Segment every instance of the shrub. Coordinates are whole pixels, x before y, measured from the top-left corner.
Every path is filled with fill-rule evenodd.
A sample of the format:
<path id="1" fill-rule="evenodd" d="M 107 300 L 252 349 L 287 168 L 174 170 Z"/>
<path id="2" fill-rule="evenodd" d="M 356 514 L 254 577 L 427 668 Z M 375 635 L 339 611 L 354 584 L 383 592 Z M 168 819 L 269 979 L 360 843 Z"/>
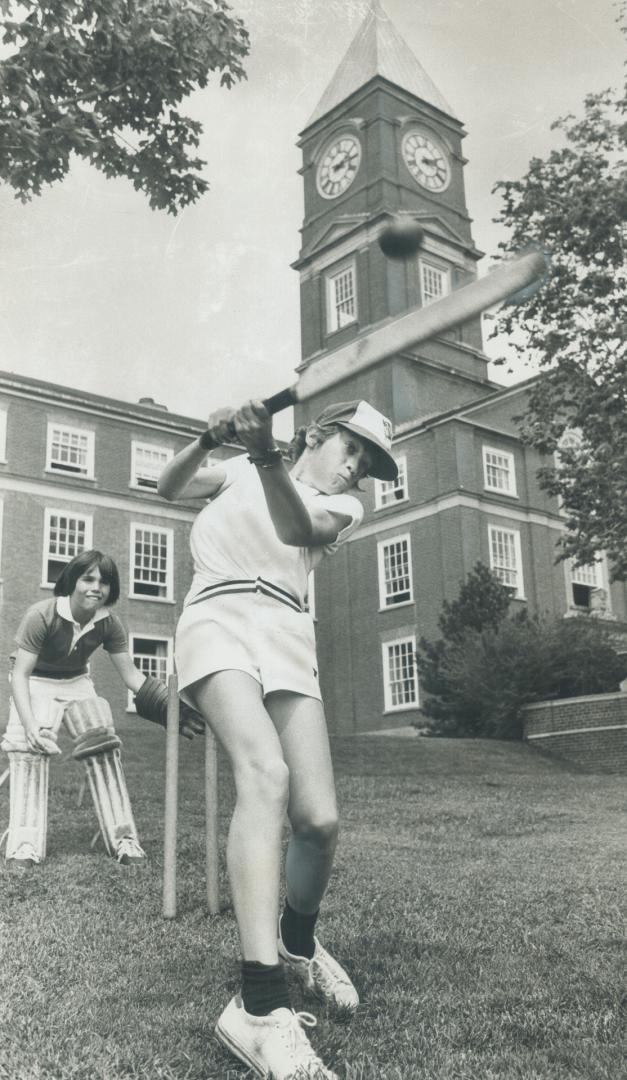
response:
<path id="1" fill-rule="evenodd" d="M 617 655 L 608 638 L 607 625 L 588 616 L 569 619 L 528 618 L 525 614 L 488 620 L 482 625 L 446 623 L 454 605 L 449 605 L 439 625 L 449 632 L 434 644 L 421 639 L 416 659 L 422 686 L 426 696 L 422 711 L 431 721 L 432 733 L 444 735 L 520 738 L 522 733 L 522 707 L 531 701 L 616 691 L 626 672 L 625 660 Z"/>

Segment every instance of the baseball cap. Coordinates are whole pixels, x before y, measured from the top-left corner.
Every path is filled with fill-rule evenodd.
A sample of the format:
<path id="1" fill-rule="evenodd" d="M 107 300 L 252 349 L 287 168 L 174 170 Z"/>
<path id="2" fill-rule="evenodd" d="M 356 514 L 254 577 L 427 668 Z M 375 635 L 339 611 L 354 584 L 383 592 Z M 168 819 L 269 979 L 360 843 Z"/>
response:
<path id="1" fill-rule="evenodd" d="M 316 419 L 315 423 L 323 429 L 337 425 L 354 433 L 365 441 L 372 456 L 372 463 L 367 475 L 382 480 L 390 481 L 397 479 L 398 467 L 391 454 L 392 440 L 392 425 L 390 420 L 362 399 L 348 402 L 336 403 L 327 407 Z"/>

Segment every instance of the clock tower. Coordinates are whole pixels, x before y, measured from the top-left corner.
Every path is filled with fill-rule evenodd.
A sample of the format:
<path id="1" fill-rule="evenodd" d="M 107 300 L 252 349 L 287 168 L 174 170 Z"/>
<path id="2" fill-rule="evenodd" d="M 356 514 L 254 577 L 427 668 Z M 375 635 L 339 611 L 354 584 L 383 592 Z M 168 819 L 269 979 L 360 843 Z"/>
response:
<path id="1" fill-rule="evenodd" d="M 368 14 L 299 138 L 303 156 L 304 212 L 301 252 L 295 264 L 301 278 L 302 371 L 326 354 L 414 307 L 431 303 L 474 278 L 480 253 L 474 245 L 465 198 L 462 143 L 465 133 L 460 121 L 384 12 L 378 0 L 373 0 Z M 345 380 L 297 411 L 298 422 L 315 414 L 330 401 L 366 397 L 391 417 L 396 427 L 476 398 L 494 388 L 487 378 L 487 362 L 482 350 L 481 320 L 475 319 L 448 334 L 385 361 L 373 369 Z M 377 237 L 393 216 L 418 222 L 424 237 L 417 256 L 401 261 L 388 260 L 381 252 Z"/>

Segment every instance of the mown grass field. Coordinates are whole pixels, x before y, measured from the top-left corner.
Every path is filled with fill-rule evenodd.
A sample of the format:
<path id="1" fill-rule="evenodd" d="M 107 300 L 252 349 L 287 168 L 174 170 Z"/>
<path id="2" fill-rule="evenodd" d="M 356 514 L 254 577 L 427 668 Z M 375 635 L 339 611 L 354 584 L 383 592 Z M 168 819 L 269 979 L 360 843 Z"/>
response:
<path id="1" fill-rule="evenodd" d="M 338 739 L 333 744 L 343 821 L 337 864 L 320 927 L 321 938 L 352 972 L 364 1004 L 351 1024 L 337 1024 L 318 1005 L 294 1000 L 319 1016 L 311 1041 L 343 1080 L 615 1080 L 625 1075 L 619 1011 L 623 966 L 621 911 L 625 872 L 624 782 L 618 777 L 585 774 L 550 762 L 522 745 L 493 742 L 362 737 Z M 135 812 L 150 862 L 146 869 L 121 869 L 88 844 L 96 823 L 89 798 L 76 810 L 80 770 L 71 760 L 52 763 L 48 861 L 26 875 L 0 868 L 2 901 L 1 944 L 0 1078 L 19 1080 L 243 1080 L 251 1075 L 232 1061 L 213 1038 L 213 1022 L 237 986 L 237 945 L 225 879 L 221 879 L 223 914 L 211 919 L 204 910 L 201 743 L 181 745 L 179 916 L 172 924 L 161 920 L 163 740 L 161 732 L 130 718 L 119 725 Z M 222 842 L 232 801 L 231 782 L 221 768 Z M 0 832 L 8 818 L 8 787 L 0 788 Z"/>

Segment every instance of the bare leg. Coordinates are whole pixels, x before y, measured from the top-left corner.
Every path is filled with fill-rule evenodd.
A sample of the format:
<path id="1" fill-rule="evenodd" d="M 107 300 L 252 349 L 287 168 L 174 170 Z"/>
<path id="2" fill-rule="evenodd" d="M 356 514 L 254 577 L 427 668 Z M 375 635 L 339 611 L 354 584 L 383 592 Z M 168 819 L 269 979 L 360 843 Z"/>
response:
<path id="1" fill-rule="evenodd" d="M 321 702 L 316 699 L 285 692 L 278 692 L 267 696 L 266 706 L 276 726 L 290 778 L 288 813 L 292 830 L 286 861 L 286 888 L 290 907 L 303 914 L 313 914 L 318 910 L 330 877 L 337 840 L 337 810 L 332 765 L 326 723 Z"/>
<path id="2" fill-rule="evenodd" d="M 227 846 L 227 864 L 243 959 L 270 965 L 278 964 L 277 937 L 282 829 L 288 797 L 288 772 L 277 733 L 263 703 L 260 684 L 242 671 L 226 670 L 211 674 L 188 690 L 230 759 L 236 787 L 236 804 L 230 827 Z"/>

